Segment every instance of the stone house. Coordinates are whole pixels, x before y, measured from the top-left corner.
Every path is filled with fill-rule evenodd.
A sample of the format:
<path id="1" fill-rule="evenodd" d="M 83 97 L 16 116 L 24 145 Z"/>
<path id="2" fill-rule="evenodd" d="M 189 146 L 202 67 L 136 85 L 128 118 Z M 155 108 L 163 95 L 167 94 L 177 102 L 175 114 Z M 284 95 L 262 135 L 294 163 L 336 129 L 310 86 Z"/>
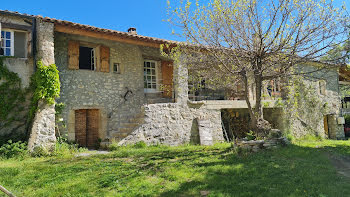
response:
<path id="1" fill-rule="evenodd" d="M 108 144 L 115 141 L 121 144 L 135 143 L 142 140 L 148 144 L 163 144 L 176 145 L 188 143 L 194 143 L 207 145 L 223 141 L 229 126 L 224 122 L 222 117 L 231 114 L 229 119 L 233 121 L 246 120 L 239 117 L 245 117 L 247 107 L 245 101 L 238 96 L 234 97 L 207 89 L 192 91 L 191 85 L 188 81 L 188 72 L 184 66 L 178 65 L 171 60 L 162 56 L 160 52 L 160 45 L 167 43 L 176 44 L 176 42 L 161 39 L 138 35 L 135 28 L 131 28 L 126 32 L 104 29 L 51 18 L 23 14 L 7 11 L 0 11 L 0 17 L 4 56 L 15 56 L 6 59 L 5 64 L 11 71 L 18 73 L 22 80 L 24 86 L 28 86 L 31 76 L 35 69 L 34 61 L 42 60 L 45 65 L 56 64 L 59 71 L 61 86 L 61 92 L 57 102 L 66 105 L 59 117 L 57 131 L 67 135 L 69 140 L 90 148 Z M 284 111 L 276 103 L 275 97 L 281 96 L 281 88 L 278 82 L 271 82 L 272 90 L 265 99 L 266 107 L 266 117 L 276 127 L 284 130 L 288 128 L 292 130 L 294 135 L 304 135 L 306 126 L 319 130 L 322 137 L 343 138 L 338 81 L 338 69 L 317 72 L 319 75 L 306 80 L 317 90 L 323 103 L 329 103 L 329 109 L 319 113 L 315 122 L 296 118 L 285 125 L 283 118 Z M 55 133 L 53 107 L 42 107 L 42 113 L 53 118 L 42 120 L 36 117 L 34 124 L 42 125 L 31 130 L 31 140 L 40 144 L 53 143 Z M 307 113 L 313 114 L 315 109 L 311 107 Z M 239 87 L 236 94 L 239 95 Z"/>

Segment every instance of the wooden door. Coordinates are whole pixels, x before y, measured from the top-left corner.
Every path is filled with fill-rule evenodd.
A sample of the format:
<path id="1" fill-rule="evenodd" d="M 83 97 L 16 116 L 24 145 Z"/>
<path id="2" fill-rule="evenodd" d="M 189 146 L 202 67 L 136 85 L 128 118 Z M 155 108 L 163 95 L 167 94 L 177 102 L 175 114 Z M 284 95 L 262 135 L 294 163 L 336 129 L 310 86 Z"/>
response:
<path id="1" fill-rule="evenodd" d="M 329 134 L 328 120 L 328 116 L 326 116 L 328 115 L 324 116 L 324 127 L 325 133 L 328 139 L 330 137 Z"/>
<path id="2" fill-rule="evenodd" d="M 87 147 L 90 148 L 95 148 L 98 143 L 98 138 L 99 120 L 99 110 L 95 109 L 91 109 L 87 110 Z"/>
<path id="3" fill-rule="evenodd" d="M 76 143 L 77 143 L 81 146 L 91 148 L 95 148 L 97 144 L 98 145 L 99 141 L 98 140 L 98 136 L 99 124 L 100 114 L 98 109 L 83 109 L 79 110 L 75 110 L 75 129 Z"/>

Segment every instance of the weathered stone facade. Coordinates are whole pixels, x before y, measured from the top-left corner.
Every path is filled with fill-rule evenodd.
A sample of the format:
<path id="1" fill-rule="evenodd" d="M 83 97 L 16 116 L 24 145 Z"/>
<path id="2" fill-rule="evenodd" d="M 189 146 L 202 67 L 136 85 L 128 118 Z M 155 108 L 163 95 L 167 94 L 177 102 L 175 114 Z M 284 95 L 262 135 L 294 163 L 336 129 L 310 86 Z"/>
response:
<path id="1" fill-rule="evenodd" d="M 246 102 L 242 100 L 208 101 L 190 102 L 188 98 L 188 71 L 181 63 L 181 59 L 172 66 L 171 75 L 174 89 L 172 98 L 163 98 L 158 88 L 155 92 L 145 92 L 144 85 L 144 60 L 150 60 L 156 63 L 156 71 L 157 85 L 162 83 L 162 77 L 166 72 L 162 71 L 162 62 L 170 61 L 160 55 L 159 44 L 163 42 L 158 39 L 145 37 L 107 30 L 39 17 L 24 16 L 32 20 L 36 19 L 36 45 L 35 58 L 31 56 L 30 46 L 28 49 L 28 57 L 8 59 L 4 61 L 11 71 L 18 73 L 22 80 L 24 87 L 28 87 L 31 76 L 35 70 L 34 61 L 42 60 L 45 66 L 56 63 L 60 72 L 61 94 L 57 101 L 66 104 L 61 116 L 66 127 L 59 128 L 61 133 L 68 134 L 68 140 L 76 141 L 76 110 L 85 109 L 98 109 L 98 136 L 101 142 L 107 144 L 117 140 L 121 144 L 128 144 L 143 141 L 149 144 L 162 144 L 177 145 L 187 143 L 209 145 L 223 140 L 221 109 L 232 109 L 247 110 Z M 341 114 L 338 81 L 338 70 L 327 69 L 323 71 L 314 72 L 305 79 L 305 83 L 315 88 L 316 92 L 320 92 L 320 81 L 325 81 L 326 87 L 322 94 L 314 93 L 318 101 L 316 106 L 313 102 L 300 103 L 298 116 L 288 116 L 282 112 L 282 108 L 273 103 L 266 108 L 264 116 L 278 128 L 285 131 L 289 130 L 294 136 L 301 137 L 313 132 L 322 137 L 339 138 L 344 138 L 343 126 L 337 122 Z M 30 151 L 39 146 L 50 150 L 55 144 L 55 113 L 53 105 L 48 105 L 40 101 L 38 112 L 35 117 L 29 144 Z M 69 67 L 70 60 L 69 45 L 70 41 L 95 49 L 96 63 L 96 69 L 88 70 Z M 9 15 L 7 22 L 22 26 L 30 26 L 28 21 Z M 108 50 L 108 55 L 103 61 L 109 63 L 109 67 L 101 69 L 102 55 L 101 48 Z M 113 72 L 113 66 L 116 62 L 120 67 L 118 73 Z M 30 29 L 28 42 L 32 41 Z M 252 104 L 255 96 L 251 94 Z M 311 66 L 302 69 L 315 68 Z M 324 120 L 328 120 L 326 126 Z"/>
<path id="2" fill-rule="evenodd" d="M 74 35 L 55 33 L 55 56 L 57 65 L 60 72 L 61 88 L 61 97 L 56 101 L 65 103 L 65 108 L 62 115 L 68 129 L 68 139 L 74 141 L 75 139 L 75 124 L 74 111 L 78 109 L 100 109 L 101 112 L 99 134 L 100 139 L 104 142 L 123 139 L 128 136 L 126 130 L 134 130 L 139 131 L 141 128 L 150 135 L 147 142 L 152 143 L 163 143 L 175 145 L 175 144 L 188 143 L 193 119 L 200 116 L 198 110 L 191 109 L 185 105 L 187 92 L 185 86 L 182 87 L 182 94 L 179 90 L 175 94 L 183 96 L 175 98 L 183 104 L 163 104 L 147 105 L 148 99 L 144 92 L 143 69 L 143 64 L 144 60 L 149 59 L 159 61 L 165 58 L 160 55 L 159 49 L 155 48 L 138 46 Z M 106 46 L 110 48 L 110 58 L 111 68 L 113 63 L 119 63 L 121 66 L 121 73 L 117 74 L 110 71 L 109 73 L 87 70 L 70 70 L 68 67 L 68 44 L 69 40 L 73 40 L 86 43 Z M 209 110 L 207 114 L 213 113 L 216 115 L 209 115 L 216 117 L 216 135 L 212 138 L 222 140 L 220 114 L 218 111 Z M 171 113 L 182 111 L 181 114 L 186 114 L 185 117 L 179 116 L 162 116 L 166 113 Z M 154 121 L 151 116 L 158 117 L 158 124 L 147 124 Z M 182 121 L 186 122 L 184 129 L 179 129 L 179 125 Z M 130 142 L 139 141 L 138 137 L 132 140 L 129 136 Z M 132 92 L 123 98 L 128 90 Z M 155 106 L 159 106 L 155 113 Z M 143 108 L 148 109 L 143 112 Z M 168 105 L 173 107 L 164 107 Z M 202 113 L 207 110 L 201 110 Z M 158 72 L 158 76 L 162 73 Z M 141 126 L 144 121 L 146 123 Z M 164 128 L 168 128 L 167 132 Z"/>
<path id="3" fill-rule="evenodd" d="M 342 124 L 338 124 L 338 118 L 342 116 L 341 111 L 341 101 L 339 91 L 338 69 L 325 69 L 317 71 L 315 70 L 319 68 L 305 65 L 301 68 L 303 72 L 313 72 L 303 78 L 303 81 L 305 89 L 300 91 L 299 95 L 301 98 L 297 105 L 298 109 L 291 114 L 293 115 L 284 117 L 285 129 L 289 130 L 295 137 L 302 137 L 309 134 L 315 134 L 323 138 L 340 139 L 344 139 L 344 128 Z M 314 94 L 305 97 L 305 91 L 309 91 Z M 286 106 L 287 109 L 293 108 L 293 106 Z M 287 114 L 288 110 L 286 110 Z"/>

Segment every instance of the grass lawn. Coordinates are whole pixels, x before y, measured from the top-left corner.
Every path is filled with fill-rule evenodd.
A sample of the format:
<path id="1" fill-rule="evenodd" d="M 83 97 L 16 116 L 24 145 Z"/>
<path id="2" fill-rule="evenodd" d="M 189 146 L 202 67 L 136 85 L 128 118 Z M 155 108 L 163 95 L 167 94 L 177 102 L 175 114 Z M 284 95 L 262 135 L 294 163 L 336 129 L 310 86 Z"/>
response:
<path id="1" fill-rule="evenodd" d="M 300 141 L 283 148 L 255 153 L 237 155 L 231 148 L 231 144 L 221 144 L 210 147 L 194 146 L 170 147 L 122 148 L 107 155 L 96 155 L 88 157 L 76 157 L 72 156 L 60 157 L 53 157 L 0 160 L 0 185 L 4 186 L 18 196 L 200 196 L 200 191 L 210 191 L 209 196 L 313 196 L 317 197 L 334 196 L 350 196 L 350 180 L 337 174 L 336 170 L 332 165 L 325 152 L 350 156 L 350 141 L 337 141 L 325 140 L 323 141 Z"/>

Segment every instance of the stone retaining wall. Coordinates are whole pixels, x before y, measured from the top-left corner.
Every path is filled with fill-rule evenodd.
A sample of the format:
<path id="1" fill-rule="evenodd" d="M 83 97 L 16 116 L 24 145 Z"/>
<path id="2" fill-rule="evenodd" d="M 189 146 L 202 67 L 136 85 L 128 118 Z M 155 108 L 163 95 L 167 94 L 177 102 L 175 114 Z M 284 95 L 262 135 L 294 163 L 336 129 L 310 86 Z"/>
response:
<path id="1" fill-rule="evenodd" d="M 168 103 L 166 104 L 152 104 L 144 106 L 145 112 L 145 123 L 127 137 L 120 141 L 119 145 L 133 144 L 142 141 L 150 145 L 153 144 L 165 144 L 173 146 L 189 143 L 191 142 L 195 144 L 210 145 L 214 143 L 224 141 L 221 123 L 221 114 L 220 110 L 211 110 L 200 108 L 191 107 L 187 105 L 182 105 L 178 103 Z"/>

